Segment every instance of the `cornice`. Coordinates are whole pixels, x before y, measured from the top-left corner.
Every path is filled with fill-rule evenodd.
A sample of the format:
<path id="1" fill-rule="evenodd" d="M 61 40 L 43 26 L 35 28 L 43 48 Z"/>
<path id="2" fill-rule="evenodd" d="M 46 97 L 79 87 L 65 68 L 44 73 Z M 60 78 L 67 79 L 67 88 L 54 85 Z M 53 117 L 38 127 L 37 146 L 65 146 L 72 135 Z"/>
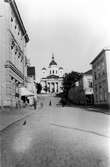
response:
<path id="1" fill-rule="evenodd" d="M 22 32 L 26 42 L 29 42 L 29 38 L 25 28 L 22 20 L 17 6 L 15 0 L 5 0 L 6 3 L 7 1 L 10 5 L 16 17 Z"/>
<path id="2" fill-rule="evenodd" d="M 9 68 L 17 74 L 20 78 L 24 79 L 24 76 L 21 71 L 16 68 L 14 64 L 10 61 L 7 61 L 5 65 L 5 68 Z"/>

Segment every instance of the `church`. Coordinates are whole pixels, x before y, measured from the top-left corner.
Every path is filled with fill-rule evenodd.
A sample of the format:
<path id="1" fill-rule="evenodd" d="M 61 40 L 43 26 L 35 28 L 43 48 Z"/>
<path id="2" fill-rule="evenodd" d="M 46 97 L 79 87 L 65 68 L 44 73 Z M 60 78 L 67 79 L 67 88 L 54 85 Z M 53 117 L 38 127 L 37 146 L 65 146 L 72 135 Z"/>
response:
<path id="1" fill-rule="evenodd" d="M 52 57 L 48 67 L 47 68 L 43 67 L 42 70 L 42 77 L 40 82 L 42 86 L 42 93 L 60 93 L 62 92 L 62 88 L 63 74 L 63 67 L 59 67 L 55 60 L 54 55 L 53 53 L 52 56 Z"/>

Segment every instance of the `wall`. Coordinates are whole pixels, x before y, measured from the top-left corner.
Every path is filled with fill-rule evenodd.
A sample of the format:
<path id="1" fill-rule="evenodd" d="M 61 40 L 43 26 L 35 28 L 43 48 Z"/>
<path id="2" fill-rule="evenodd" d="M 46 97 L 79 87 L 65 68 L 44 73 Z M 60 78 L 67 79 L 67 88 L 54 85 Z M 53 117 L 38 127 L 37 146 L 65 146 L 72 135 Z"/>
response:
<path id="1" fill-rule="evenodd" d="M 92 75 L 84 75 L 83 78 L 83 88 L 85 92 L 85 94 L 93 94 L 93 87 L 90 87 L 93 86 L 93 78 Z M 92 85 L 91 85 L 91 84 L 92 84 Z"/>
<path id="2" fill-rule="evenodd" d="M 68 95 L 68 99 L 74 104 L 86 104 L 86 98 L 84 92 L 81 88 L 77 87 L 72 87 L 69 91 Z"/>
<path id="3" fill-rule="evenodd" d="M 24 73 L 26 78 L 27 74 L 27 67 L 25 63 L 25 46 L 26 48 L 25 40 L 21 31 L 15 15 L 13 11 L 10 6 L 10 4 L 3 1 L 0 1 L 0 45 L 0 106 L 3 105 L 5 106 L 14 105 L 16 104 L 16 96 L 15 98 L 16 90 L 16 84 L 21 83 L 23 83 L 24 77 L 23 75 Z M 14 45 L 12 49 L 12 44 L 14 40 Z M 23 76 L 21 77 L 16 73 L 18 73 Z M 16 71 L 16 72 L 14 71 L 15 69 Z M 11 69 L 13 68 L 14 70 Z"/>
<path id="4" fill-rule="evenodd" d="M 103 51 L 99 56 L 93 63 L 93 80 L 94 96 L 94 100 L 96 105 L 107 104 L 108 102 L 108 96 L 107 98 L 108 94 L 107 96 L 108 92 L 107 79 L 107 66 L 106 62 L 105 51 Z"/>
<path id="5" fill-rule="evenodd" d="M 8 21 L 7 23 L 8 17 L 8 4 L 6 4 L 2 1 L 0 1 L 0 17 L 1 15 L 0 20 L 0 105 L 3 105 L 3 101 L 6 104 L 7 103 L 6 98 L 7 98 L 6 95 L 6 86 L 7 82 L 6 84 L 7 73 L 6 68 L 5 70 L 4 66 L 6 62 L 6 58 L 9 57 L 9 35 L 7 30 L 8 26 Z"/>
<path id="6" fill-rule="evenodd" d="M 106 58 L 107 72 L 107 77 L 108 87 L 108 91 L 110 94 L 110 50 L 108 51 L 106 51 Z"/>
<path id="7" fill-rule="evenodd" d="M 68 98 L 72 103 L 77 104 L 84 104 L 82 105 L 89 104 L 93 104 L 93 88 L 90 87 L 89 82 L 92 82 L 92 75 L 83 75 L 83 76 L 77 83 L 76 81 L 76 85 L 70 89 L 68 94 Z"/>

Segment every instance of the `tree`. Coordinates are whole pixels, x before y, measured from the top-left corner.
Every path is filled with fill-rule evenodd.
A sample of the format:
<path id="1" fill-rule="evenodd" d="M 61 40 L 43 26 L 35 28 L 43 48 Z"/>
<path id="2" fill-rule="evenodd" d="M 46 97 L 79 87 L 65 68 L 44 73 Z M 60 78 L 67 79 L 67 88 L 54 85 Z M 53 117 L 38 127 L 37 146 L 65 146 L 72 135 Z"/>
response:
<path id="1" fill-rule="evenodd" d="M 46 92 L 49 91 L 49 88 L 46 84 L 43 90 Z"/>
<path id="2" fill-rule="evenodd" d="M 36 83 L 36 85 L 37 93 L 40 94 L 42 89 L 42 85 L 40 83 Z"/>
<path id="3" fill-rule="evenodd" d="M 47 85 L 46 84 L 45 87 L 43 89 L 46 93 L 48 89 Z"/>
<path id="4" fill-rule="evenodd" d="M 65 73 L 63 80 L 63 94 L 66 99 L 68 95 L 68 92 L 72 86 L 74 86 L 76 81 L 77 81 L 81 78 L 82 74 L 82 73 L 77 72 L 73 71 L 69 73 Z"/>

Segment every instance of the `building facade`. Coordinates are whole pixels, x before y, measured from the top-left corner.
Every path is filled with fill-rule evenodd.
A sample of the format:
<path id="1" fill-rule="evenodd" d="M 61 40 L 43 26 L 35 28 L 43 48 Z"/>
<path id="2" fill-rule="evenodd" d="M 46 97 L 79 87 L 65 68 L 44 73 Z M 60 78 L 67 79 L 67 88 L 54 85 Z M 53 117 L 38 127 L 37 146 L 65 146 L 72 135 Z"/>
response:
<path id="1" fill-rule="evenodd" d="M 88 71 L 83 74 L 82 75 L 82 76 L 75 84 L 70 90 L 68 96 L 68 97 L 73 103 L 78 104 L 82 104 L 86 105 L 95 103 L 94 102 L 93 95 L 93 83 L 92 70 L 90 70 Z"/>
<path id="2" fill-rule="evenodd" d="M 36 98 L 37 101 L 37 94 L 36 81 L 35 80 L 36 76 L 35 67 L 33 66 L 27 66 L 27 81 L 26 86 L 27 90 L 33 93 L 35 98 Z M 29 96 L 28 98 L 29 102 L 29 104 L 33 104 L 33 96 Z"/>
<path id="3" fill-rule="evenodd" d="M 34 66 L 27 66 L 27 74 L 28 78 L 32 78 L 34 81 L 36 79 L 36 75 L 35 68 Z"/>
<path id="4" fill-rule="evenodd" d="M 35 77 L 36 79 L 35 67 L 33 66 L 28 66 L 27 69 L 27 81 L 26 86 L 28 90 L 32 92 L 36 97 L 37 94 L 36 84 Z"/>
<path id="5" fill-rule="evenodd" d="M 19 87 L 20 85 L 24 85 L 26 80 L 27 74 L 27 63 L 26 50 L 26 46 L 29 40 L 29 38 L 25 28 L 18 9 L 15 0 L 1 0 L 0 3 L 0 106 L 15 106 L 16 102 L 16 99 L 19 98 Z"/>
<path id="6" fill-rule="evenodd" d="M 94 97 L 94 103 L 97 105 L 108 105 L 106 106 L 110 105 L 110 49 L 108 48 L 104 49 L 103 49 L 95 59 L 91 62 L 93 71 L 93 81 Z"/>
<path id="7" fill-rule="evenodd" d="M 53 53 L 52 55 L 52 59 L 51 62 L 50 62 L 48 67 L 47 70 L 44 66 L 42 69 L 42 77 L 40 82 L 42 86 L 42 93 L 58 93 L 62 92 L 62 88 L 63 72 L 63 67 L 58 67 L 58 65 L 55 60 L 54 57 Z"/>

